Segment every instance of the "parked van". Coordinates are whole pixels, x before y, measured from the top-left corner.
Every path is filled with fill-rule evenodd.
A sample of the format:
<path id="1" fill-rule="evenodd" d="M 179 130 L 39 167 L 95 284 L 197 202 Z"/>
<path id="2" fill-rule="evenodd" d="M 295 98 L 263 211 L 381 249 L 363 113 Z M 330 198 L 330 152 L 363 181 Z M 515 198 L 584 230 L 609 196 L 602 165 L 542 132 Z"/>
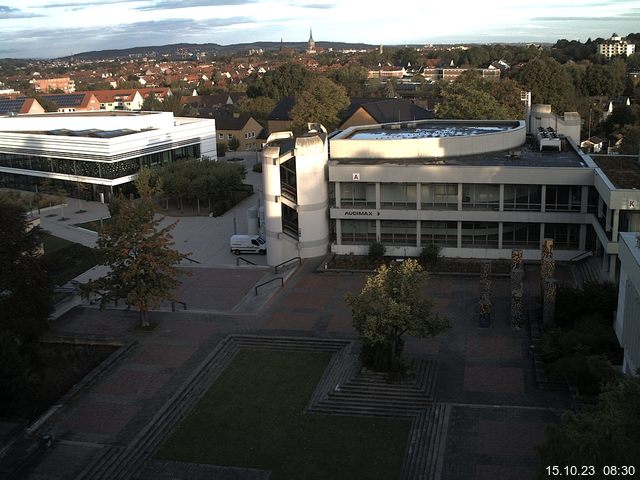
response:
<path id="1" fill-rule="evenodd" d="M 242 253 L 257 253 L 261 255 L 266 254 L 266 241 L 262 236 L 256 235 L 233 235 L 230 239 L 230 251 L 236 255 L 240 255 Z"/>

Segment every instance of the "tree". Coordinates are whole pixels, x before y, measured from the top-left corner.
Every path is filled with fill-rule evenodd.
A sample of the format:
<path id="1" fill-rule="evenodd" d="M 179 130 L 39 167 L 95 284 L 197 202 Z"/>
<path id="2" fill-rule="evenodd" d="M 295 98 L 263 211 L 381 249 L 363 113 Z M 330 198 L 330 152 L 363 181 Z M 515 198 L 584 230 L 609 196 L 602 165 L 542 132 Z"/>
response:
<path id="1" fill-rule="evenodd" d="M 377 269 L 375 274 L 367 278 L 366 283 L 361 292 L 357 294 L 348 293 L 345 298 L 352 311 L 354 328 L 358 331 L 363 342 L 362 360 L 365 366 L 390 371 L 397 371 L 402 368 L 401 358 L 403 346 L 402 335 L 407 334 L 423 338 L 434 336 L 446 330 L 450 325 L 447 319 L 432 311 L 433 303 L 424 293 L 424 283 L 427 275 L 416 260 L 408 259 L 400 263 L 394 263 L 390 266 L 382 265 Z"/>
<path id="2" fill-rule="evenodd" d="M 640 155 L 640 125 L 625 125 L 622 130 L 622 134 L 624 135 L 622 147 L 622 153 L 629 155 Z"/>
<path id="3" fill-rule="evenodd" d="M 348 64 L 337 70 L 333 78 L 335 82 L 345 88 L 349 97 L 365 97 L 368 93 L 368 72 L 366 68 L 356 64 Z"/>
<path id="4" fill-rule="evenodd" d="M 39 257 L 41 241 L 39 227 L 31 227 L 22 211 L 18 206 L 1 201 L 0 206 L 0 332 L 10 333 L 21 343 L 35 340 L 46 329 L 48 318 L 53 310 L 53 284 L 49 275 L 44 268 Z"/>
<path id="5" fill-rule="evenodd" d="M 274 70 L 268 71 L 263 77 L 256 80 L 247 88 L 247 95 L 253 98 L 262 96 L 269 97 L 277 101 L 286 96 L 295 96 L 305 89 L 306 85 L 314 75 L 301 65 L 292 63 L 285 63 Z"/>
<path id="6" fill-rule="evenodd" d="M 298 131 L 302 131 L 308 122 L 315 123 L 321 123 L 330 131 L 336 128 L 340 122 L 339 114 L 347 108 L 349 104 L 349 100 L 344 87 L 337 85 L 326 77 L 315 77 L 309 83 L 302 93 L 296 98 L 296 102 L 291 111 L 291 118 L 293 122 L 294 129 Z"/>
<path id="7" fill-rule="evenodd" d="M 276 105 L 276 101 L 269 97 L 262 96 L 254 98 L 246 97 L 241 98 L 237 105 L 239 113 L 251 116 L 263 126 L 263 129 L 266 125 L 266 120 L 269 114 Z"/>
<path id="8" fill-rule="evenodd" d="M 599 395 L 597 403 L 576 414 L 566 413 L 559 424 L 548 426 L 546 440 L 538 449 L 540 464 L 538 471 L 538 479 L 549 478 L 545 466 L 550 465 L 594 465 L 598 473 L 606 465 L 636 465 L 640 446 L 640 379 L 627 377 L 608 386 L 604 392 Z"/>
<path id="9" fill-rule="evenodd" d="M 228 143 L 228 147 L 230 151 L 237 151 L 240 147 L 240 141 L 235 137 L 233 137 Z"/>
<path id="10" fill-rule="evenodd" d="M 521 84 L 526 89 L 531 91 L 533 103 L 550 104 L 555 112 L 561 114 L 566 111 L 575 111 L 575 91 L 572 79 L 569 71 L 552 58 L 544 56 L 538 56 L 530 61 L 514 74 L 513 78 Z"/>
<path id="11" fill-rule="evenodd" d="M 98 242 L 98 249 L 110 271 L 106 276 L 90 282 L 84 286 L 85 293 L 98 295 L 102 309 L 110 302 L 122 299 L 129 306 L 140 312 L 141 324 L 144 328 L 149 326 L 148 315 L 149 310 L 156 307 L 164 300 L 175 301 L 174 292 L 180 285 L 179 277 L 186 272 L 177 268 L 177 264 L 188 256 L 173 249 L 172 231 L 176 223 L 159 228 L 161 220 L 156 218 L 151 195 L 157 191 L 148 184 L 148 177 L 144 174 L 135 182 L 141 198 L 137 200 L 129 199 L 121 195 L 110 208 L 112 212 L 112 221 L 101 230 Z"/>
<path id="12" fill-rule="evenodd" d="M 438 118 L 457 119 L 501 120 L 508 119 L 518 119 L 523 117 L 523 110 L 520 104 L 520 89 L 517 83 L 511 80 L 491 81 L 483 80 L 477 72 L 470 71 L 462 75 L 457 80 L 441 86 L 441 101 L 437 106 L 436 110 Z"/>

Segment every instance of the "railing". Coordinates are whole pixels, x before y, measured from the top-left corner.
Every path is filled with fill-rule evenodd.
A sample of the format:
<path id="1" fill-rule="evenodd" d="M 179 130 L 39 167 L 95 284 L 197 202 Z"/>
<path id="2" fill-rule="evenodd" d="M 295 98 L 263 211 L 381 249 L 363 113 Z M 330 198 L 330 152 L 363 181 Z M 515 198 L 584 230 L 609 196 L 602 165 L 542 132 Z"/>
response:
<path id="1" fill-rule="evenodd" d="M 236 266 L 240 266 L 240 261 L 246 262 L 244 263 L 252 265 L 257 265 L 257 264 L 242 257 L 237 257 L 236 260 Z"/>
<path id="2" fill-rule="evenodd" d="M 274 267 L 274 273 L 278 273 L 278 269 L 294 261 L 298 261 L 298 264 L 301 265 L 301 257 L 298 256 L 285 261 L 279 264 Z"/>
<path id="3" fill-rule="evenodd" d="M 258 294 L 258 289 L 261 287 L 271 283 L 275 281 L 280 280 L 281 285 L 279 286 L 282 287 L 283 287 L 284 283 L 284 281 L 283 277 L 277 277 L 270 280 L 255 286 L 254 291 L 256 297 Z"/>
<path id="4" fill-rule="evenodd" d="M 594 252 L 590 251 L 584 251 L 573 257 L 567 262 L 572 263 L 576 263 L 584 259 L 592 256 Z"/>

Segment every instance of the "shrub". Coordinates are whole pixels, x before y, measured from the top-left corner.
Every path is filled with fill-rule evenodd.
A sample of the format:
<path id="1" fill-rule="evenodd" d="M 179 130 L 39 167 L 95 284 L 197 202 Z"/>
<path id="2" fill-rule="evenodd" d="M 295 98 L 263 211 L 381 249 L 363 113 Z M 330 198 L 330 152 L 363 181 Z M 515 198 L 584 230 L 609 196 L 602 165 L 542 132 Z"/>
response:
<path id="1" fill-rule="evenodd" d="M 255 163 L 252 168 L 253 171 L 258 173 L 262 173 L 263 169 L 263 167 L 262 163 Z"/>
<path id="2" fill-rule="evenodd" d="M 379 263 L 382 262 L 385 252 L 385 248 L 383 244 L 379 242 L 374 242 L 369 245 L 369 249 L 368 256 L 369 260 L 375 263 Z"/>
<path id="3" fill-rule="evenodd" d="M 596 395 L 600 393 L 603 386 L 617 379 L 621 375 L 603 355 L 591 355 L 587 356 L 582 353 L 577 353 L 561 358 L 550 366 L 551 373 L 567 381 L 570 385 L 578 388 L 580 394 L 592 395 Z"/>
<path id="4" fill-rule="evenodd" d="M 219 157 L 223 157 L 227 154 L 228 146 L 226 142 L 219 142 L 216 144 L 217 152 L 217 156 Z"/>
<path id="5" fill-rule="evenodd" d="M 438 263 L 440 259 L 441 248 L 437 244 L 431 243 L 422 248 L 420 255 L 420 262 L 423 267 L 432 267 Z"/>

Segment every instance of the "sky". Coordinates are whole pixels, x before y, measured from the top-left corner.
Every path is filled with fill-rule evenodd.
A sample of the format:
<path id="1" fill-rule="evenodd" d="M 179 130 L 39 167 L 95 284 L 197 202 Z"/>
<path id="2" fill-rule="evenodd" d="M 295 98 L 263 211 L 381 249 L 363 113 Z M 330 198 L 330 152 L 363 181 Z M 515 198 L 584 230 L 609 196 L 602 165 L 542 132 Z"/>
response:
<path id="1" fill-rule="evenodd" d="M 615 32 L 623 36 L 640 30 L 640 0 L 404 0 L 398 3 L 387 0 L 347 0 L 322 2 L 317 0 L 24 0 L 0 0 L 0 58 L 55 58 L 93 50 L 115 49 L 177 43 L 216 43 L 224 45 L 260 41 L 307 41 L 311 27 L 315 41 L 339 41 L 389 45 L 448 43 L 553 42 L 562 38 L 584 41 L 588 38 L 609 37 Z"/>

